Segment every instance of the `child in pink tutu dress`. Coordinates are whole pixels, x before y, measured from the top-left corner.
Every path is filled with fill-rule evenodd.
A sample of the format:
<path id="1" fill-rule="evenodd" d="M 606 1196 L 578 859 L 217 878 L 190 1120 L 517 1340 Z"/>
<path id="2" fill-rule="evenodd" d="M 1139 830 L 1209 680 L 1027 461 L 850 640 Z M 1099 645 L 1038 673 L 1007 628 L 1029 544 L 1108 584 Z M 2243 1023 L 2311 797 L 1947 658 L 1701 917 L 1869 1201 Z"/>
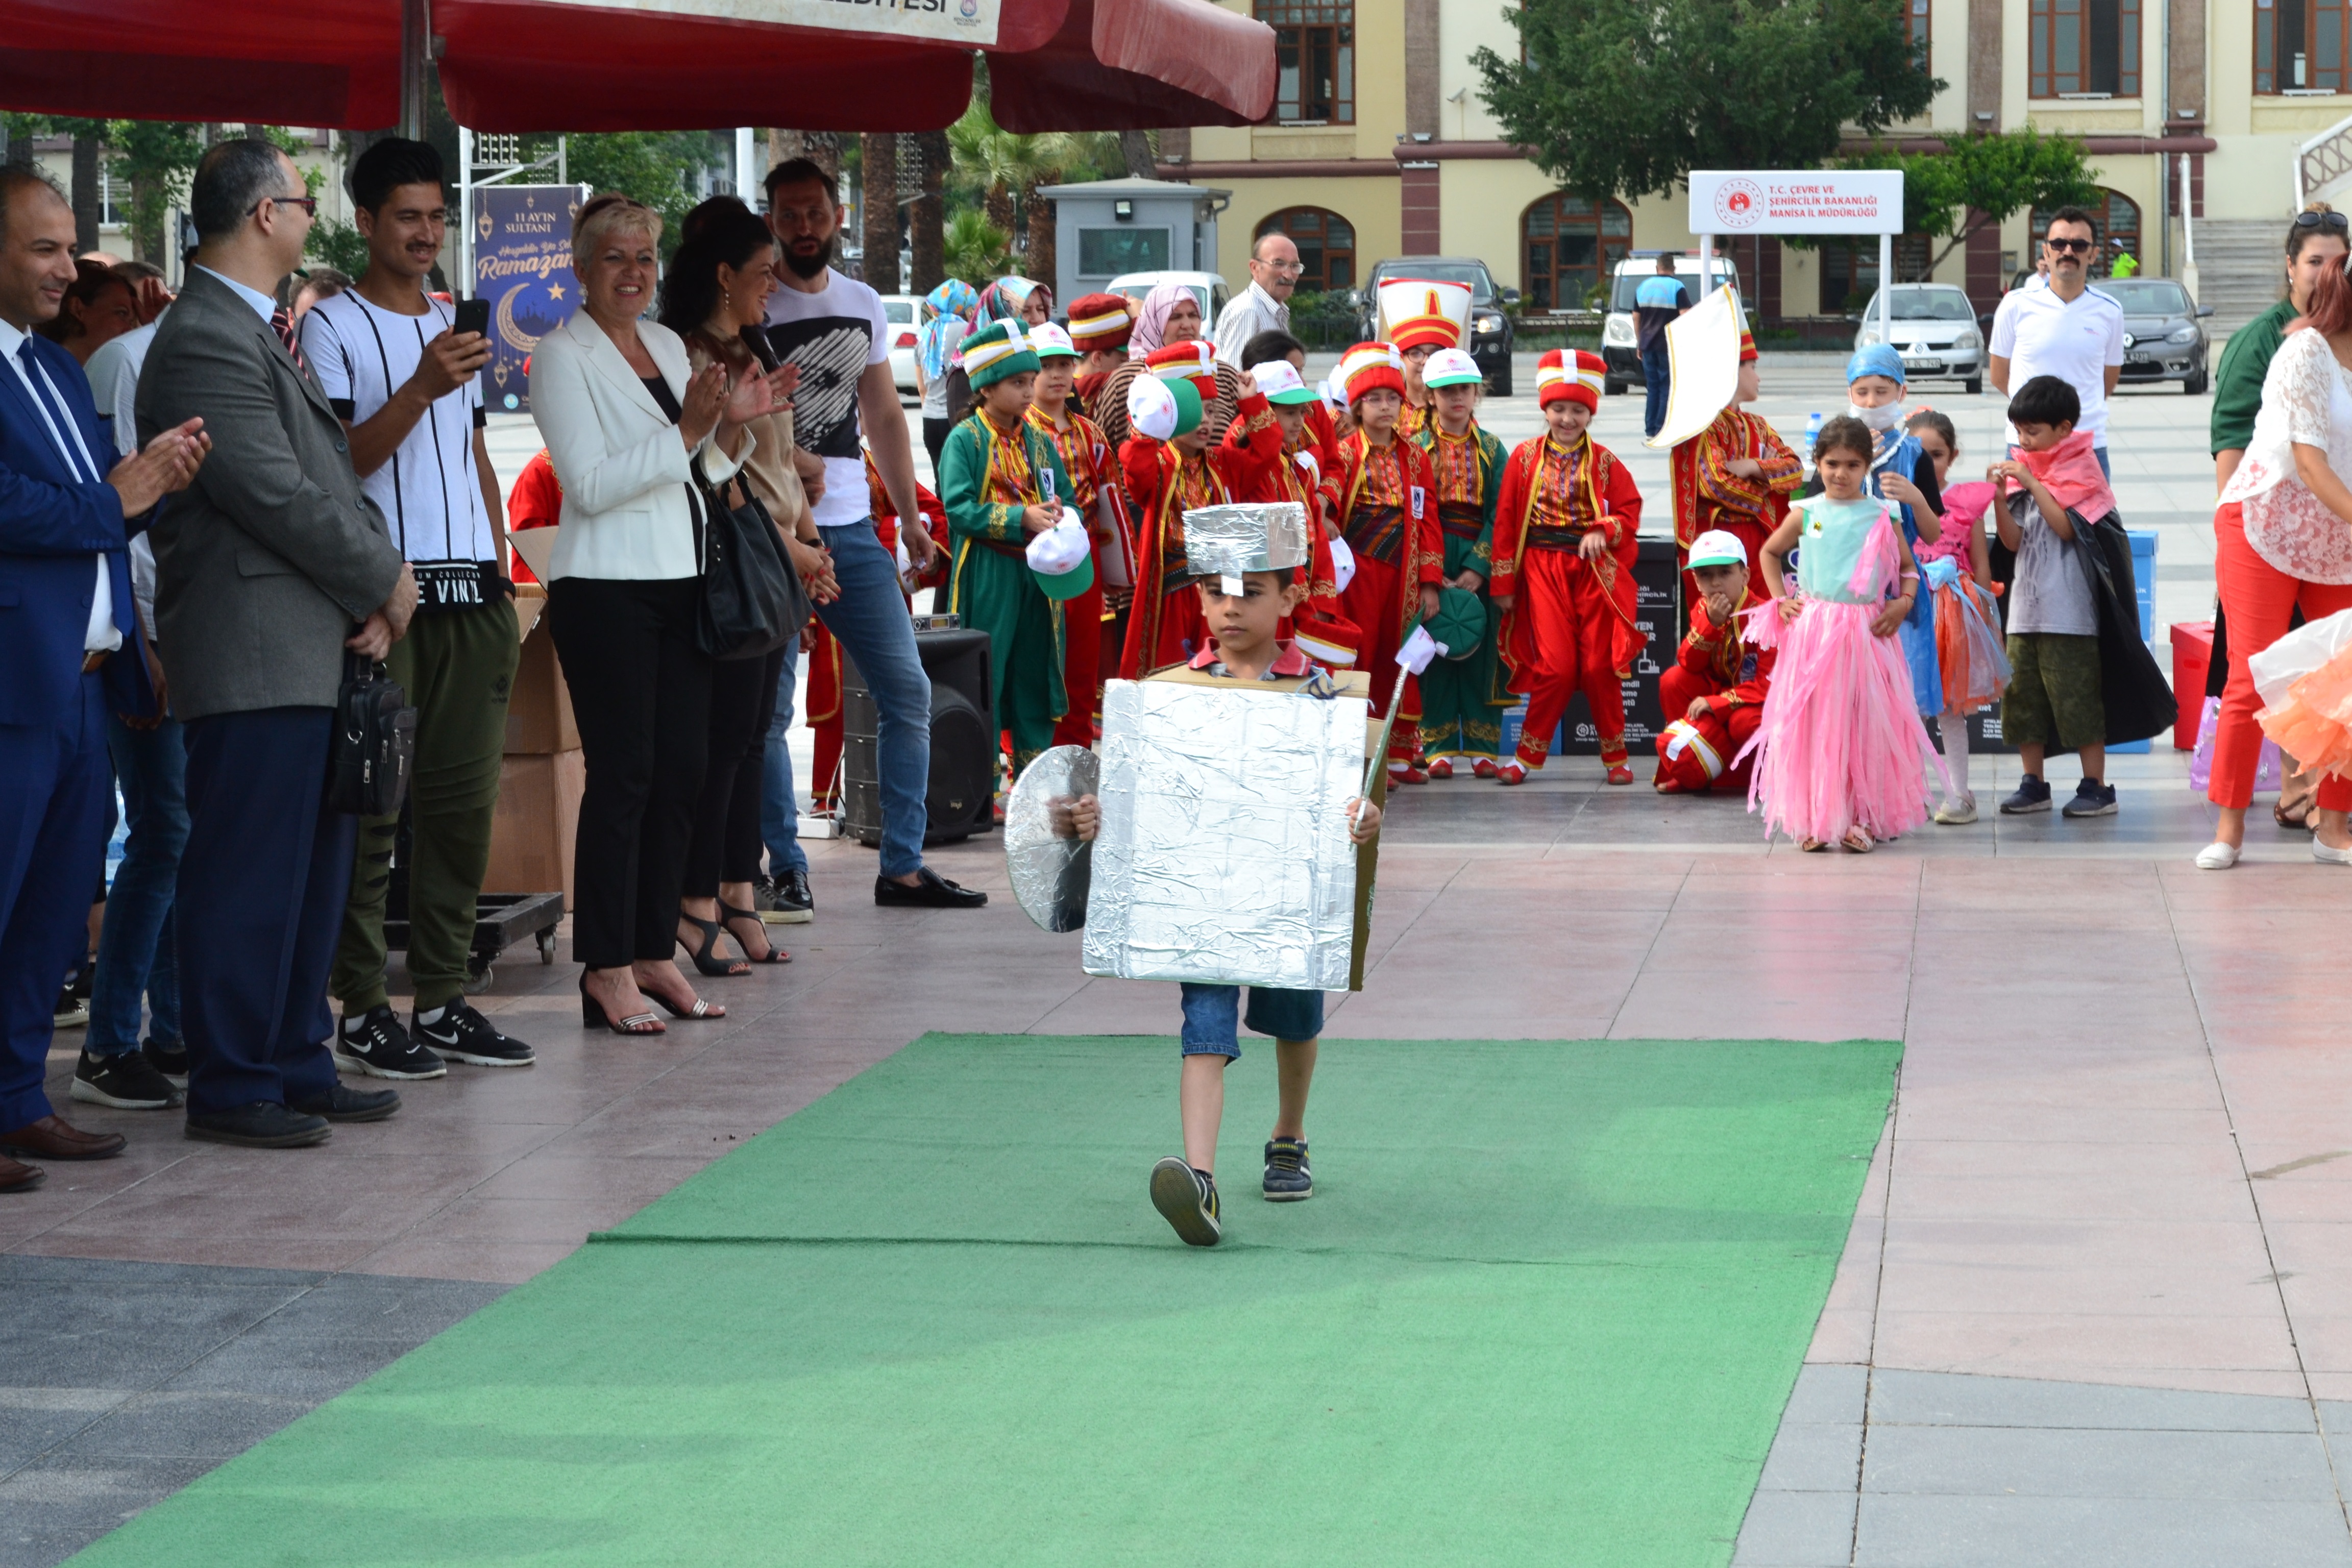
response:
<path id="1" fill-rule="evenodd" d="M 1843 416 L 1825 423 L 1813 450 L 1823 494 L 1799 501 L 1761 549 L 1769 603 L 1748 613 L 1746 639 L 1779 650 L 1775 679 L 1757 733 L 1740 755 L 1756 754 L 1750 808 L 1762 810 L 1768 832 L 1786 831 L 1808 852 L 1837 843 L 1858 854 L 1925 822 L 1928 814 L 1923 764 L 1944 770 L 1920 721 L 1907 663 L 1895 635 L 1916 603 L 1920 569 L 1885 503 L 1863 493 L 1874 447 L 1871 431 L 1857 419 Z M 1799 596 L 1786 595 L 1786 558 L 1796 550 Z"/>
<path id="2" fill-rule="evenodd" d="M 1969 785 L 1968 715 L 1991 708 L 2006 690 L 2011 673 L 2004 648 L 1983 515 L 1997 495 L 1995 486 L 1980 480 L 1954 485 L 1948 481 L 1959 445 L 1951 421 L 1940 412 L 1923 410 L 1912 416 L 1906 426 L 1933 464 L 1939 489 L 1940 525 L 1937 539 L 1914 547 L 1922 574 L 1921 589 L 1931 597 L 1944 707 L 1937 719 L 1951 791 L 1933 814 L 1938 825 L 1961 826 L 1978 821 L 1977 805 Z"/>

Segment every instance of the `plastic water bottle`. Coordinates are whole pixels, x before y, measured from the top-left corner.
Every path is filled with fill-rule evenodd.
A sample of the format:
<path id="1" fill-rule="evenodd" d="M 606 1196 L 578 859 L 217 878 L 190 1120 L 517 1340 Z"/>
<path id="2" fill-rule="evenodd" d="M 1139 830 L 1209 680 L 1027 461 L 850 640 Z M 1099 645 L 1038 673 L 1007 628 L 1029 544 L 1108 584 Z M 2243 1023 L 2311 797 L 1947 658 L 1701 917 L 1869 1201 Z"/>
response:
<path id="1" fill-rule="evenodd" d="M 1801 456 L 1805 474 L 1810 477 L 1813 468 L 1812 453 L 1824 422 L 1823 415 L 1817 411 L 1810 414 L 1805 433 L 1803 447 Z"/>

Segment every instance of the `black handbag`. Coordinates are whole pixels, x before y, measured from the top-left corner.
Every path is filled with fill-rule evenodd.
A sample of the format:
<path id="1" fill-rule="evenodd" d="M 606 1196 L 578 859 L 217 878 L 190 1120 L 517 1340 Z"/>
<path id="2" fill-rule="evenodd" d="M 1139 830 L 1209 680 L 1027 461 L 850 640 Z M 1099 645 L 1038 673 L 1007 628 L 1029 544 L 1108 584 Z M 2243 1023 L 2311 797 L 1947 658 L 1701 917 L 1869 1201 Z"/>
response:
<path id="1" fill-rule="evenodd" d="M 730 505 L 725 489 L 699 489 L 704 527 L 702 592 L 697 626 L 698 647 L 713 658 L 726 660 L 762 658 L 798 636 L 814 609 L 804 588 L 787 556 L 772 517 L 739 475 L 730 485 L 739 499 Z"/>
<path id="2" fill-rule="evenodd" d="M 370 817 L 397 815 L 404 803 L 414 763 L 417 710 L 407 704 L 404 691 L 376 661 L 347 649 L 343 679 L 336 704 L 327 799 L 328 807 L 341 813 Z"/>

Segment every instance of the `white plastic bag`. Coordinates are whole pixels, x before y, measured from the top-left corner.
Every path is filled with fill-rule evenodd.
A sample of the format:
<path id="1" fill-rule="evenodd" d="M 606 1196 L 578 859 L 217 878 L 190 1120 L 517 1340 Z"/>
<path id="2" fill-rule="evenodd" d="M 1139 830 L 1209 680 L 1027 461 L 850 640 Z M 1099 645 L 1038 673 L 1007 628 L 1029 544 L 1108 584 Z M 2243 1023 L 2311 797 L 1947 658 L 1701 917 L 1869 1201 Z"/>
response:
<path id="1" fill-rule="evenodd" d="M 2267 647 L 2248 657 L 2249 669 L 2264 708 L 2275 708 L 2285 701 L 2293 682 L 2329 663 L 2352 644 L 2352 610 L 2347 610 L 2307 624 L 2285 634 Z"/>

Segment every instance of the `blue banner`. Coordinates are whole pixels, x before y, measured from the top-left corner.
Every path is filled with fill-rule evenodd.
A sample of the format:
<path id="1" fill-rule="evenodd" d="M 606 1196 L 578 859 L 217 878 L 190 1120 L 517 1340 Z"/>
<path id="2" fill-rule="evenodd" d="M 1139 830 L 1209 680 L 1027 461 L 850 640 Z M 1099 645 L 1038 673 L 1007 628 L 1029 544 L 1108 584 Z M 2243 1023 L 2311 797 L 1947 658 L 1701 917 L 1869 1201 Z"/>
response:
<path id="1" fill-rule="evenodd" d="M 525 412 L 529 410 L 528 361 L 540 338 L 567 320 L 578 306 L 580 293 L 571 262 L 571 238 L 574 216 L 589 194 L 585 185 L 492 185 L 473 191 L 475 294 L 490 301 L 491 360 L 482 372 L 484 406 L 494 412 Z"/>

